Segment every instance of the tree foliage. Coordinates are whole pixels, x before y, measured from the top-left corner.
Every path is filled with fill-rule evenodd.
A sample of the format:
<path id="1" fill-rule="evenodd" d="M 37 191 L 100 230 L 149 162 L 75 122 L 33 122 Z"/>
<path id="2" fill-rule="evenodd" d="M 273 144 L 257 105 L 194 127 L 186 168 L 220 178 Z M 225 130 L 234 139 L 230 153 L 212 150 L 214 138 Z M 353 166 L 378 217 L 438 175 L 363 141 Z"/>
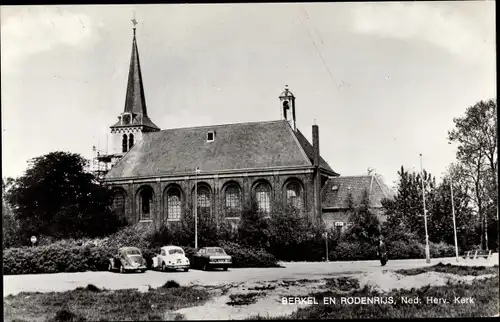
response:
<path id="1" fill-rule="evenodd" d="M 349 220 L 352 225 L 347 232 L 347 240 L 362 242 L 370 244 L 376 244 L 376 239 L 380 236 L 381 230 L 381 224 L 379 219 L 371 208 L 370 198 L 368 190 L 364 189 L 361 200 L 358 204 L 353 203 L 351 194 L 348 195 L 348 203 L 350 206 L 350 218 Z"/>
<path id="2" fill-rule="evenodd" d="M 20 243 L 19 236 L 19 224 L 12 212 L 4 197 L 6 193 L 9 189 L 13 182 L 13 178 L 9 178 L 3 179 L 2 177 L 2 229 L 3 249 L 16 246 Z"/>
<path id="3" fill-rule="evenodd" d="M 111 209 L 113 195 L 110 190 L 96 183 L 92 174 L 85 170 L 88 162 L 79 155 L 63 152 L 53 152 L 46 155 L 32 159 L 24 175 L 14 180 L 11 187 L 6 193 L 6 199 L 20 225 L 22 237 L 26 240 L 32 235 L 41 235 L 62 238 L 70 237 L 75 238 L 86 236 L 90 237 L 101 236 L 111 233 L 124 224 L 122 219 L 117 217 Z"/>
<path id="4" fill-rule="evenodd" d="M 238 239 L 241 244 L 245 246 L 260 248 L 265 248 L 269 245 L 268 232 L 268 220 L 266 214 L 258 210 L 256 202 L 252 199 L 249 203 L 244 206 L 242 211 L 240 223 L 238 227 Z"/>
<path id="5" fill-rule="evenodd" d="M 387 227 L 386 232 L 391 233 L 400 230 L 413 233 L 420 237 L 421 242 L 425 240 L 425 226 L 423 214 L 423 195 L 422 190 L 424 187 L 427 214 L 429 219 L 431 210 L 435 207 L 435 189 L 436 185 L 435 178 L 425 170 L 421 173 L 409 172 L 402 166 L 398 174 L 399 178 L 397 192 L 393 199 L 384 199 L 381 204 L 386 208 L 387 221 L 385 224 Z M 422 176 L 424 179 L 424 184 L 422 189 Z"/>
<path id="6" fill-rule="evenodd" d="M 497 207 L 498 197 L 497 166 L 497 104 L 496 99 L 492 99 L 485 101 L 481 101 L 468 108 L 463 116 L 454 119 L 455 127 L 448 134 L 449 142 L 457 144 L 457 160 L 456 171 L 460 173 L 464 180 L 464 184 L 468 186 L 471 191 L 471 195 L 475 210 L 481 229 L 481 244 L 483 248 L 488 248 L 487 237 L 488 213 L 494 221 L 498 221 L 498 211 Z"/>

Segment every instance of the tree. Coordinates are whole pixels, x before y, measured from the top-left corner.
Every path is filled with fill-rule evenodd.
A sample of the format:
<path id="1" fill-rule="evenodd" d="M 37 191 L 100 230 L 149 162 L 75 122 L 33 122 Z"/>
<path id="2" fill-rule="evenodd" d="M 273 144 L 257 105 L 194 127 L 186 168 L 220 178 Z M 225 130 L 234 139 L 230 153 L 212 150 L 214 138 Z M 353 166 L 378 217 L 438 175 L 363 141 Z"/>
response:
<path id="1" fill-rule="evenodd" d="M 97 184 L 93 175 L 85 170 L 88 162 L 78 154 L 62 152 L 53 152 L 46 155 L 32 159 L 29 166 L 24 175 L 13 181 L 12 186 L 6 193 L 6 198 L 16 218 L 19 222 L 22 233 L 25 239 L 32 235 L 41 235 L 62 238 L 72 237 L 76 238 L 86 236 L 90 237 L 101 236 L 114 232 L 125 223 L 113 213 L 111 207 L 113 195 L 109 189 Z"/>
<path id="2" fill-rule="evenodd" d="M 481 227 L 481 244 L 482 248 L 488 249 L 488 235 L 487 231 L 488 223 L 488 213 L 496 213 L 496 220 L 498 220 L 498 209 L 496 208 L 498 199 L 497 164 L 497 117 L 496 112 L 497 106 L 496 99 L 491 99 L 487 101 L 481 101 L 470 107 L 466 111 L 464 116 L 458 118 L 454 118 L 455 128 L 448 132 L 448 138 L 450 142 L 458 144 L 457 157 L 457 168 L 466 181 L 465 182 L 471 189 L 475 211 L 479 220 Z"/>
<path id="3" fill-rule="evenodd" d="M 393 199 L 386 199 L 382 200 L 382 204 L 386 210 L 387 219 L 384 230 L 390 233 L 403 232 L 408 233 L 412 233 L 420 237 L 421 242 L 425 242 L 425 226 L 423 212 L 422 178 L 424 179 L 424 186 L 427 215 L 427 219 L 432 218 L 431 213 L 435 206 L 435 188 L 436 184 L 435 179 L 432 175 L 424 170 L 422 173 L 408 172 L 402 167 L 398 172 L 399 178 L 397 192 Z"/>
<path id="4" fill-rule="evenodd" d="M 242 211 L 241 218 L 238 228 L 238 239 L 242 245 L 252 247 L 265 249 L 269 244 L 268 233 L 268 220 L 262 211 L 258 210 L 257 203 L 252 199 L 249 203 L 244 206 Z"/>
<path id="5" fill-rule="evenodd" d="M 475 228 L 473 224 L 471 225 L 473 214 L 472 209 L 470 205 L 471 201 L 469 187 L 465 185 L 461 185 L 461 178 L 455 173 L 453 173 L 453 167 L 451 167 L 448 173 L 444 176 L 442 181 L 436 189 L 436 196 L 434 206 L 430 213 L 429 224 L 429 233 L 432 241 L 437 242 L 443 242 L 454 245 L 453 216 L 451 197 L 451 184 L 453 181 L 453 197 L 456 221 L 457 239 L 459 247 L 463 249 L 475 244 L 474 236 L 475 232 Z"/>
<path id="6" fill-rule="evenodd" d="M 11 178 L 2 179 L 2 229 L 3 247 L 4 249 L 17 246 L 19 243 L 19 223 L 18 223 L 5 199 L 5 195 L 11 186 L 14 180 Z"/>
<path id="7" fill-rule="evenodd" d="M 381 230 L 381 225 L 379 220 L 375 213 L 371 209 L 369 192 L 366 188 L 363 192 L 361 201 L 357 204 L 353 204 L 352 202 L 348 202 L 351 208 L 350 211 L 351 212 L 349 221 L 353 224 L 347 233 L 347 238 L 354 241 L 364 242 L 371 244 L 375 244 L 376 239 L 380 236 Z M 348 194 L 348 200 L 352 200 L 352 195 Z"/>

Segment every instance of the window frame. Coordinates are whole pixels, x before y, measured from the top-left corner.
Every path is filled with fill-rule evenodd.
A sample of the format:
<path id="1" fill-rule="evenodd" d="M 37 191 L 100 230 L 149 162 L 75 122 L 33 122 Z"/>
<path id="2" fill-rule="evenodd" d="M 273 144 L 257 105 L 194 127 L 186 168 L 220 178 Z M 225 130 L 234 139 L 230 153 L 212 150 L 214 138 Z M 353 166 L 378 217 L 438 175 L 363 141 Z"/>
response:
<path id="1" fill-rule="evenodd" d="M 266 218 L 270 216 L 271 210 L 271 199 L 272 189 L 270 184 L 266 182 L 258 182 L 255 186 L 253 193 L 257 206 L 258 211 L 260 211 L 264 214 Z M 260 187 L 265 187 L 267 191 L 267 200 L 265 200 L 266 206 L 267 209 L 262 209 L 260 206 L 260 201 L 262 200 L 261 195 L 264 191 L 258 191 Z"/>
<path id="2" fill-rule="evenodd" d="M 165 197 L 164 202 L 166 202 L 166 208 L 164 204 L 164 210 L 166 210 L 166 220 L 169 221 L 180 221 L 182 217 L 182 203 L 183 201 L 181 188 L 175 186 L 167 188 L 167 189 L 165 193 L 166 195 L 166 199 Z M 174 210 L 171 207 L 170 197 L 172 192 L 176 192 L 179 194 L 174 196 L 178 197 L 178 217 L 171 217 L 171 210 Z"/>
<path id="3" fill-rule="evenodd" d="M 224 199 L 225 219 L 240 219 L 242 211 L 242 191 L 240 187 L 237 183 L 232 182 L 227 184 L 226 188 L 224 190 Z M 234 207 L 231 205 L 228 206 L 228 200 L 233 202 L 237 200 L 238 205 Z M 233 189 L 237 192 L 236 193 L 229 195 L 228 192 Z M 228 216 L 228 214 L 234 215 L 232 214 L 238 213 L 238 216 Z M 235 198 L 234 195 L 238 195 Z"/>

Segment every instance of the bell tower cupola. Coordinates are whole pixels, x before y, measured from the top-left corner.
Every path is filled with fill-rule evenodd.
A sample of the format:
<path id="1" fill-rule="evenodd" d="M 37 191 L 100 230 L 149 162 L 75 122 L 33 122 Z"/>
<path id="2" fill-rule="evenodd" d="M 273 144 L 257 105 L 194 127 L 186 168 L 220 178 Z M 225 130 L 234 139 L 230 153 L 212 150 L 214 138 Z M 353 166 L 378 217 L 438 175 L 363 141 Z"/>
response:
<path id="1" fill-rule="evenodd" d="M 130 150 L 136 142 L 142 138 L 143 133 L 150 132 L 155 132 L 160 130 L 151 120 L 148 116 L 147 111 L 144 89 L 138 49 L 136 37 L 136 28 L 137 22 L 134 16 L 132 20 L 133 26 L 133 33 L 132 50 L 129 69 L 124 110 L 118 117 L 118 122 L 111 126 L 112 146 L 112 153 L 118 155 L 122 155 Z"/>
<path id="2" fill-rule="evenodd" d="M 295 101 L 295 97 L 292 92 L 288 89 L 288 85 L 286 85 L 284 90 L 279 97 L 281 105 L 282 118 L 287 121 L 293 130 L 295 131 L 297 130 L 296 125 L 296 120 Z"/>

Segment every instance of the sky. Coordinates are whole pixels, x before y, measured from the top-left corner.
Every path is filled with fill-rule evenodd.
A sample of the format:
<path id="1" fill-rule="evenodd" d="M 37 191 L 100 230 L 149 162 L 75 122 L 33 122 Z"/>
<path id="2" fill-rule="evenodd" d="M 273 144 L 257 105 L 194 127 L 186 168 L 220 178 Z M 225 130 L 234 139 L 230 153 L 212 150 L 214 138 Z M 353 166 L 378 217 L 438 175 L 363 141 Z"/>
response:
<path id="1" fill-rule="evenodd" d="M 132 43 L 132 18 L 137 18 L 137 39 L 149 117 L 162 129 L 281 119 L 279 95 L 287 84 L 296 97 L 297 126 L 311 142 L 313 123 L 319 125 L 321 154 L 334 170 L 342 175 L 363 175 L 372 167 L 391 186 L 396 180 L 400 166 L 420 172 L 419 154 L 423 154 L 423 167 L 439 179 L 449 164 L 455 160 L 456 146 L 448 144 L 446 133 L 454 127 L 453 118 L 464 115 L 466 108 L 479 101 L 496 97 L 495 4 L 491 1 L 435 2 L 225 4 L 181 4 L 109 6 L 1 6 L 1 63 L 2 177 L 22 175 L 29 159 L 54 151 L 78 153 L 87 158 L 93 158 L 93 145 L 105 152 L 110 143 L 109 129 L 123 110 Z"/>

